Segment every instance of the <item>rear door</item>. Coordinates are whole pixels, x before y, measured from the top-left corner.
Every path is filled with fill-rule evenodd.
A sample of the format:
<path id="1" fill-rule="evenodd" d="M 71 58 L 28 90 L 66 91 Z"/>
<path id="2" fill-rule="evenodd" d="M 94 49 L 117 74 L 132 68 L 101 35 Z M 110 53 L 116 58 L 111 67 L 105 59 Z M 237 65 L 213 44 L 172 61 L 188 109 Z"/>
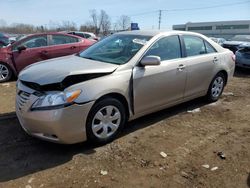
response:
<path id="1" fill-rule="evenodd" d="M 185 61 L 182 57 L 180 42 L 179 38 L 176 34 L 176 36 L 168 36 L 160 39 L 150 47 L 150 48 L 145 55 L 146 56 L 152 55 L 161 57 L 161 64 L 156 66 L 147 66 L 143 67 L 139 65 L 135 67 L 133 71 L 134 101 L 134 108 L 136 114 L 143 114 L 149 112 L 154 111 L 163 107 L 167 105 L 183 99 L 184 92 L 186 79 Z"/>
<path id="2" fill-rule="evenodd" d="M 14 45 L 12 49 L 13 55 L 13 59 L 18 72 L 19 72 L 24 68 L 29 65 L 36 62 L 48 59 L 48 58 L 44 52 L 45 51 L 46 51 L 48 47 L 47 36 L 46 34 L 42 35 L 39 35 L 30 37 L 20 42 L 16 45 Z M 18 52 L 18 47 L 21 46 L 25 46 L 26 48 L 25 50 L 19 51 Z"/>
<path id="3" fill-rule="evenodd" d="M 54 58 L 69 55 L 77 53 L 80 51 L 79 44 L 80 46 L 80 39 L 76 37 L 72 36 L 65 35 L 59 34 L 55 34 L 53 35 L 49 35 L 49 46 L 47 50 L 47 56 L 50 58 Z"/>
<path id="4" fill-rule="evenodd" d="M 186 54 L 186 58 L 187 80 L 185 92 L 184 97 L 186 98 L 191 97 L 202 94 L 202 93 L 206 92 L 212 79 L 214 71 L 216 67 L 216 65 L 219 61 L 219 57 L 217 51 L 212 47 L 213 46 L 203 39 L 197 36 L 189 35 L 183 35 L 182 37 L 185 48 Z"/>

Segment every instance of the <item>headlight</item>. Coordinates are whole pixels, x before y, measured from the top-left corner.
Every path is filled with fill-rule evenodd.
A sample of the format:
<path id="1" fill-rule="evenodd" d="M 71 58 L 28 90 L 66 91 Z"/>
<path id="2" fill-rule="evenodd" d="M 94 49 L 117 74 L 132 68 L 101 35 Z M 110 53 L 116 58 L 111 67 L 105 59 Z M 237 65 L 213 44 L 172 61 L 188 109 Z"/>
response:
<path id="1" fill-rule="evenodd" d="M 81 90 L 75 90 L 77 91 L 65 92 L 55 92 L 43 95 L 44 96 L 39 97 L 36 101 L 32 106 L 31 110 L 37 110 L 48 109 L 46 110 L 57 108 L 64 107 L 69 105 L 73 103 L 75 99 L 77 99 L 80 94 L 81 94 Z"/>

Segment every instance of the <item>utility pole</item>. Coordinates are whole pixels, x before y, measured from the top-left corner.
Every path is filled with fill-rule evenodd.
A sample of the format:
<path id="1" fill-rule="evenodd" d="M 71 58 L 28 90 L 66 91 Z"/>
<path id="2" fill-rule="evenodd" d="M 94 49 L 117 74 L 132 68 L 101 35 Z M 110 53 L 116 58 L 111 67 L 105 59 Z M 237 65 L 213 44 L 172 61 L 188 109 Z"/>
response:
<path id="1" fill-rule="evenodd" d="M 158 27 L 159 31 L 161 27 L 161 22 L 162 14 L 162 10 L 159 10 L 159 23 Z"/>

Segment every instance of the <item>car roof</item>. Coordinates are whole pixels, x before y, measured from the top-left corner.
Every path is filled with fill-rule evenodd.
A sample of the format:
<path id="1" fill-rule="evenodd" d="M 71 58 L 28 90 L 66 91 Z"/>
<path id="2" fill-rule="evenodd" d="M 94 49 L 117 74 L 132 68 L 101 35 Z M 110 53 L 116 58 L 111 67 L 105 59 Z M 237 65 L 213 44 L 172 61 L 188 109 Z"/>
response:
<path id="1" fill-rule="evenodd" d="M 43 33 L 38 33 L 26 35 L 28 37 L 36 36 L 45 35 L 60 35 L 71 36 L 77 38 L 82 39 L 82 38 L 75 35 L 67 34 L 68 33 L 54 32 L 45 32 Z"/>
<path id="2" fill-rule="evenodd" d="M 136 30 L 132 31 L 124 31 L 117 33 L 114 34 L 122 34 L 137 35 L 154 36 L 158 35 L 159 34 L 190 34 L 200 36 L 202 36 L 198 33 L 190 32 L 186 31 L 170 30 Z"/>

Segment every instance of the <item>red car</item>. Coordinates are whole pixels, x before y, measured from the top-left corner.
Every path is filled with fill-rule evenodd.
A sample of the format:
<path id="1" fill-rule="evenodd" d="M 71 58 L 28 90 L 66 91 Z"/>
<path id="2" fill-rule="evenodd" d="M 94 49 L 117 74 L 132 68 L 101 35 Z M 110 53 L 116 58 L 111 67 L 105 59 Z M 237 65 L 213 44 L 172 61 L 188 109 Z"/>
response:
<path id="1" fill-rule="evenodd" d="M 6 47 L 0 49 L 0 83 L 3 82 L 8 81 L 13 75 L 17 75 L 22 69 L 31 64 L 40 61 L 58 57 L 74 54 L 79 52 L 85 49 L 94 43 L 94 41 L 86 39 L 76 36 L 67 34 L 57 33 L 44 33 L 42 34 L 38 34 L 30 35 Z"/>

